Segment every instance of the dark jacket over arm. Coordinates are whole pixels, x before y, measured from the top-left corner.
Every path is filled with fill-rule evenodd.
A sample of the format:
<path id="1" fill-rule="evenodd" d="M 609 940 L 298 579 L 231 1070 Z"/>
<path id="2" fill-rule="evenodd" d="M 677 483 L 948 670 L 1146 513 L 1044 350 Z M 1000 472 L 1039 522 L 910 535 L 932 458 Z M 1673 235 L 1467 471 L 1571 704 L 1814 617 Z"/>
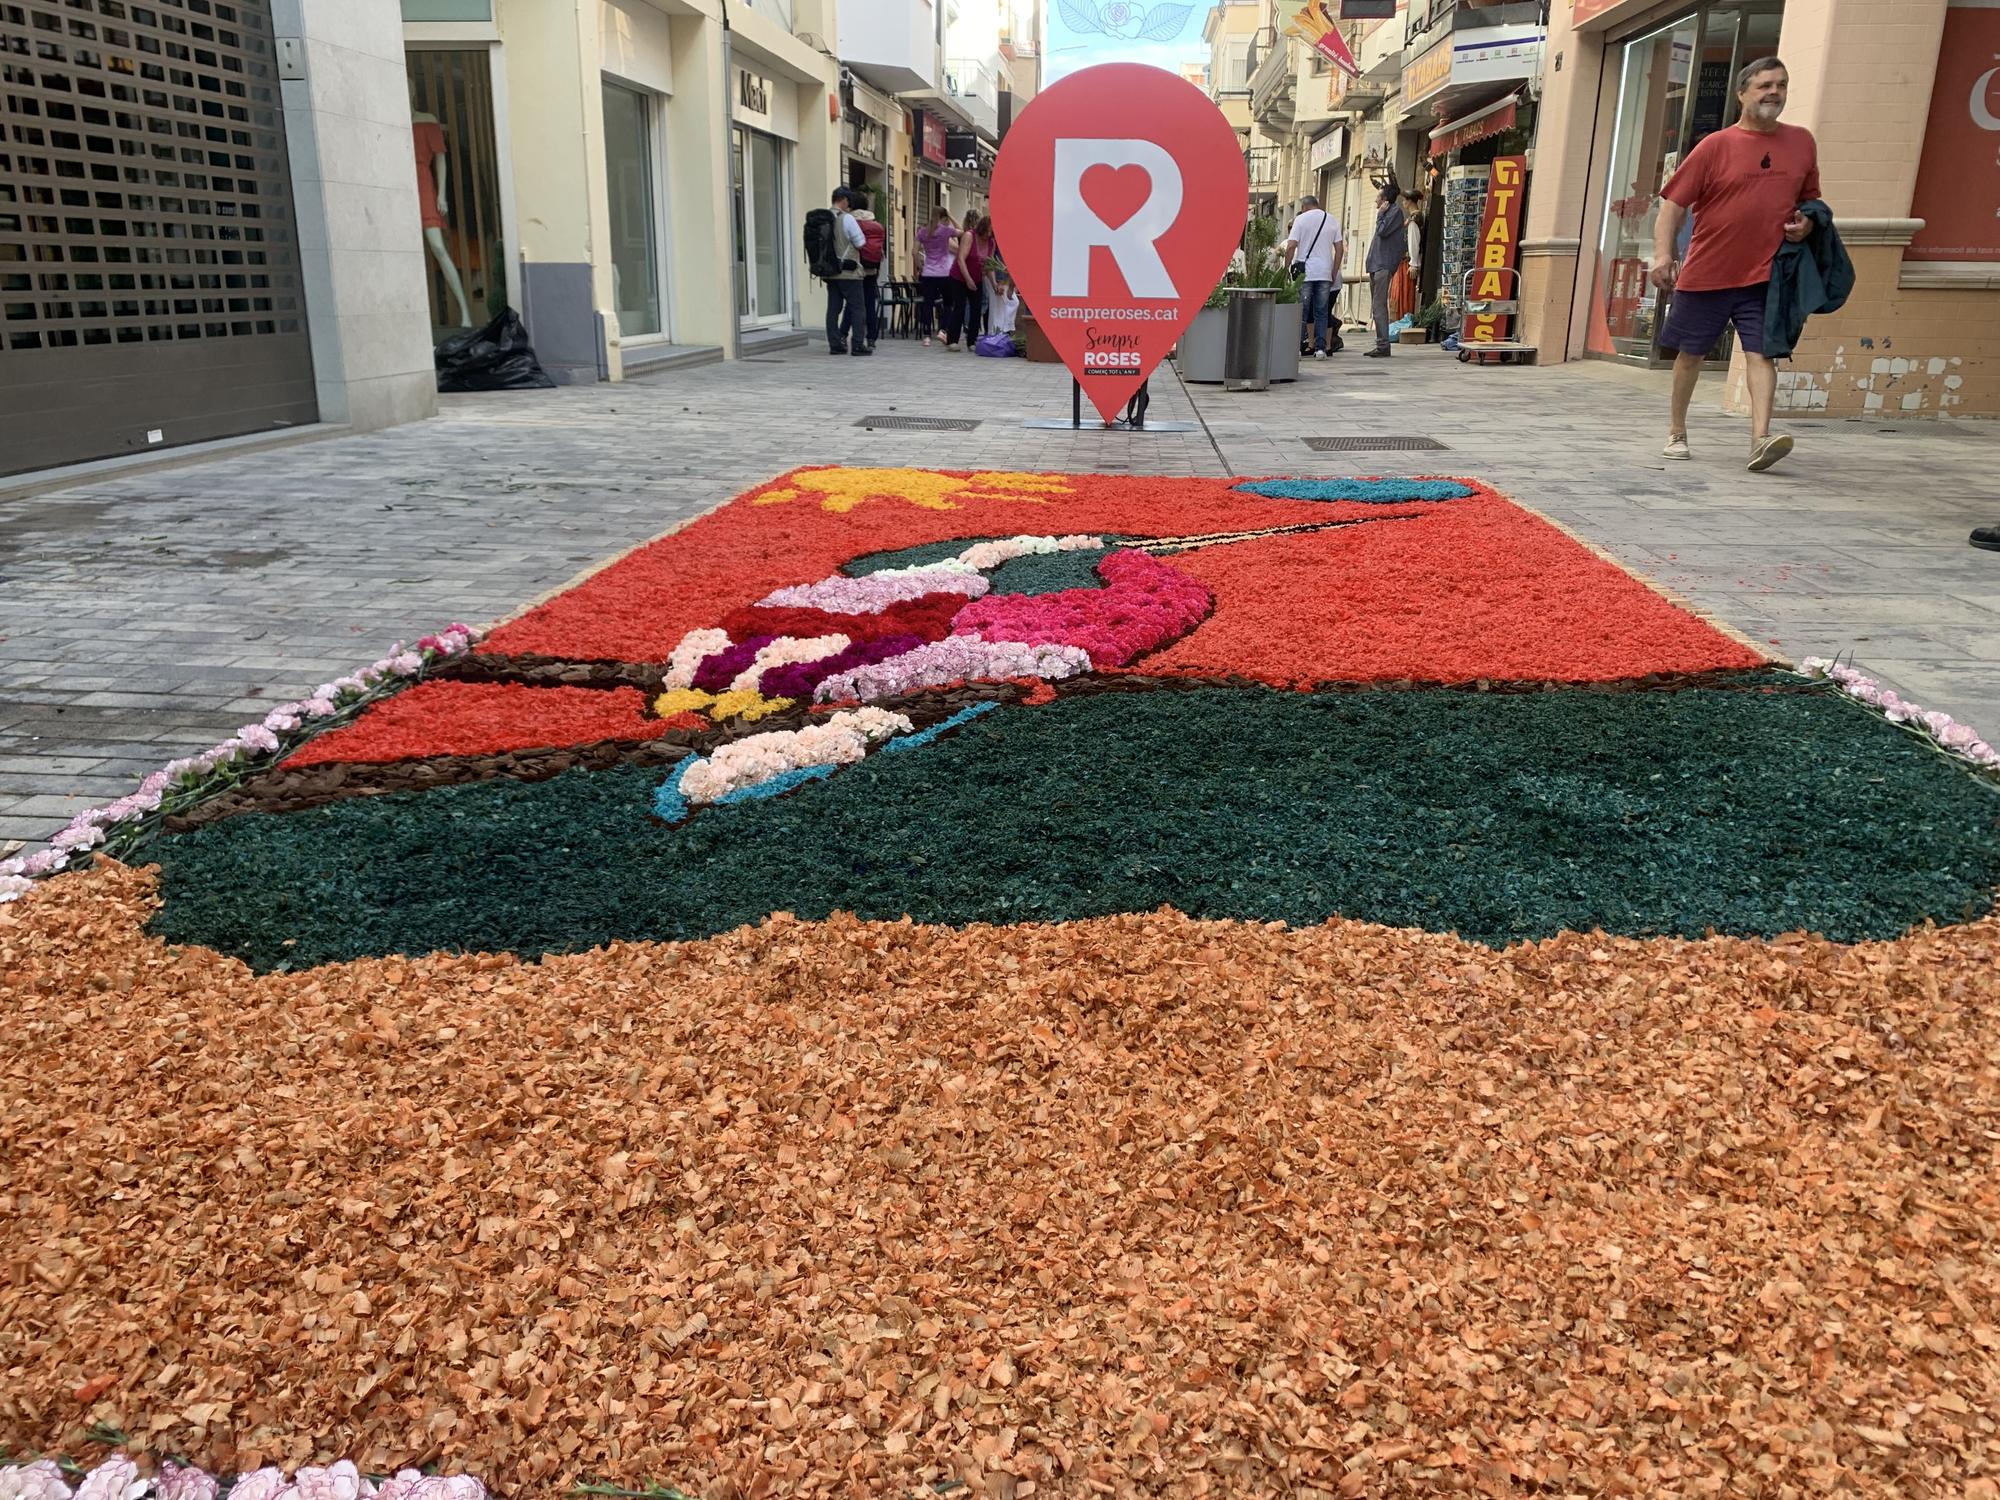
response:
<path id="1" fill-rule="evenodd" d="M 1855 272 L 1827 204 L 1815 198 L 1800 205 L 1800 211 L 1813 224 L 1813 232 L 1801 243 L 1784 242 L 1774 260 L 1766 304 L 1765 354 L 1772 359 L 1791 358 L 1810 315 L 1835 312 L 1843 306 L 1855 284 Z"/>

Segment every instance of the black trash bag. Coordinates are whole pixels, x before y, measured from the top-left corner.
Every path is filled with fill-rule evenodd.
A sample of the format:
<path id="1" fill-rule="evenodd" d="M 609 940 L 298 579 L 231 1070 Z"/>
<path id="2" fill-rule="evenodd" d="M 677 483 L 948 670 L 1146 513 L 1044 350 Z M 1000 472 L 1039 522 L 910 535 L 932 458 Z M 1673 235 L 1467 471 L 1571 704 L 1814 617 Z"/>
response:
<path id="1" fill-rule="evenodd" d="M 435 355 L 439 392 L 461 393 L 555 388 L 556 382 L 541 368 L 519 316 L 509 308 L 483 328 L 455 335 L 436 348 Z"/>

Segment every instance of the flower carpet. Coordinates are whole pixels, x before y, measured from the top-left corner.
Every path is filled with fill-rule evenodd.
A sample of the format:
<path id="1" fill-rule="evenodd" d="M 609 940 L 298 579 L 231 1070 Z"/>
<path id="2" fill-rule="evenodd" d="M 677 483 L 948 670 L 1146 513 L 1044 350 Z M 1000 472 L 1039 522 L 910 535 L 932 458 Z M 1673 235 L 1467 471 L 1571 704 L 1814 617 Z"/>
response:
<path id="1" fill-rule="evenodd" d="M 683 1492 L 688 1495 L 1994 1495 L 2000 1150 L 2000 752 L 1835 664 L 1779 664 L 1474 479 L 1241 481 L 810 468 L 775 479 L 482 633 L 455 626 L 306 697 L 73 824 L 47 854 L 0 868 L 0 1107 L 8 1149 L 0 1163 L 0 1446 L 34 1468 L 0 1468 L 0 1495 L 218 1493 L 282 1498 Z"/>

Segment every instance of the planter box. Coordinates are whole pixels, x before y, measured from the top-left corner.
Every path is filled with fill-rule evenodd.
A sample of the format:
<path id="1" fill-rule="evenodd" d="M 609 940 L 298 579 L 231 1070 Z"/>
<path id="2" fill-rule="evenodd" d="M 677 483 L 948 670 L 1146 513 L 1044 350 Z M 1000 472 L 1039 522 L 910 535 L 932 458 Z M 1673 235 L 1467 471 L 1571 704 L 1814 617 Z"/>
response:
<path id="1" fill-rule="evenodd" d="M 1228 310 L 1219 308 L 1200 309 L 1177 345 L 1176 354 L 1181 378 L 1192 383 L 1221 383 L 1223 378 Z"/>
<path id="2" fill-rule="evenodd" d="M 1271 329 L 1270 362 L 1270 378 L 1274 381 L 1294 381 L 1298 380 L 1301 358 L 1300 303 L 1282 304 L 1274 306 Z"/>
<path id="3" fill-rule="evenodd" d="M 1061 363 L 1060 357 L 1035 319 L 1024 312 L 1017 318 L 1016 331 L 1025 342 L 1027 359 L 1031 362 L 1050 363 Z"/>
<path id="4" fill-rule="evenodd" d="M 1223 383 L 1228 313 L 1226 308 L 1201 308 L 1175 348 L 1181 378 L 1191 383 Z M 1300 369 L 1299 305 L 1294 303 L 1274 305 L 1270 334 L 1270 378 L 1274 381 L 1296 381 Z"/>

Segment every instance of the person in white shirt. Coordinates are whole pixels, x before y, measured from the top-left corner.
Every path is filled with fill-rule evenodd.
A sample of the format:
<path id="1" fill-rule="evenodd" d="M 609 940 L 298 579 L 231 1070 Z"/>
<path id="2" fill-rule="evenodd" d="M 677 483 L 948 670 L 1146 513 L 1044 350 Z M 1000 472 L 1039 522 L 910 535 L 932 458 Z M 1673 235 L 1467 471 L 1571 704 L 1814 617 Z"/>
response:
<path id="1" fill-rule="evenodd" d="M 1301 344 L 1316 358 L 1325 358 L 1339 342 L 1337 332 L 1329 339 L 1329 322 L 1332 303 L 1344 257 L 1342 225 L 1322 208 L 1315 196 L 1306 195 L 1280 247 L 1281 263 L 1296 268 L 1302 266 L 1304 281 L 1301 296 Z"/>

